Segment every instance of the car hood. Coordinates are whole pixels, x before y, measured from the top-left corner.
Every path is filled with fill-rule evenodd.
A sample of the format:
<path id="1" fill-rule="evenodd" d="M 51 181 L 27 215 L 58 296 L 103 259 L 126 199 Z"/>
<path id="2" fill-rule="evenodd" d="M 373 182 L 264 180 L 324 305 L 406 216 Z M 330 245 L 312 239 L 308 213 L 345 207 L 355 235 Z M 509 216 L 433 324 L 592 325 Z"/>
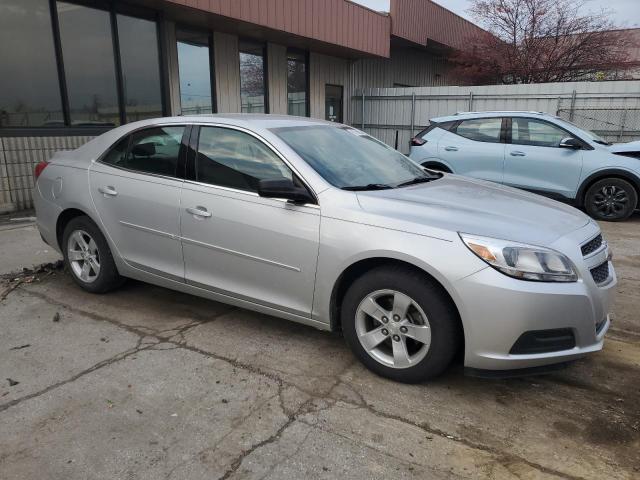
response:
<path id="1" fill-rule="evenodd" d="M 441 179 L 409 187 L 386 190 L 358 192 L 358 200 L 362 209 L 368 214 L 376 218 L 367 220 L 383 226 L 425 235 L 440 236 L 446 231 L 450 234 L 460 232 L 505 239 L 539 245 L 549 245 L 560 237 L 584 226 L 590 222 L 590 218 L 575 208 L 534 194 L 488 182 L 454 175 L 444 175 Z"/>
<path id="2" fill-rule="evenodd" d="M 622 152 L 620 153 L 633 152 L 640 152 L 640 141 L 635 141 L 631 142 L 623 143 L 618 143 L 608 146 L 609 151 L 613 153 L 617 153 Z"/>

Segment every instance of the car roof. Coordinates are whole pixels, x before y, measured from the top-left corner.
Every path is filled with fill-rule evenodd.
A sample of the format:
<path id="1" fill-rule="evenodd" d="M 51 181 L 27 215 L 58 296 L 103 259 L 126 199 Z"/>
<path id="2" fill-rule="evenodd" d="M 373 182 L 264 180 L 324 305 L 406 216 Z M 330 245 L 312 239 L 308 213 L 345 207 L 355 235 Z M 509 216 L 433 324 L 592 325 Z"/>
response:
<path id="1" fill-rule="evenodd" d="M 334 122 L 306 117 L 299 117 L 286 115 L 264 114 L 226 113 L 222 114 L 211 114 L 162 117 L 126 124 L 134 128 L 170 123 L 196 123 L 201 124 L 211 122 L 253 128 L 267 129 L 287 127 L 318 125 L 325 125 L 338 126 L 342 125 Z"/>
<path id="2" fill-rule="evenodd" d="M 480 112 L 458 112 L 455 114 L 447 116 L 433 118 L 429 121 L 436 123 L 439 123 L 478 118 L 489 118 L 506 116 L 515 117 L 534 117 L 550 119 L 557 118 L 557 117 L 544 112 L 530 111 L 484 111 Z"/>

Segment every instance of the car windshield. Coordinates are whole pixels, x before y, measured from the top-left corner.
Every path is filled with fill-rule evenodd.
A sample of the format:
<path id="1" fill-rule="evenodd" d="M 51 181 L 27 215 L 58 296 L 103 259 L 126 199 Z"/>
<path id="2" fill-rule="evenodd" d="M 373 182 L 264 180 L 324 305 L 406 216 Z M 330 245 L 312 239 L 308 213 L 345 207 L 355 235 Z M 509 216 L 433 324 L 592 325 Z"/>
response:
<path id="1" fill-rule="evenodd" d="M 408 158 L 381 142 L 354 128 L 316 125 L 278 128 L 271 130 L 285 142 L 327 181 L 336 187 L 348 190 L 369 190 L 394 188 L 439 178 L 436 174 L 429 174 Z"/>
<path id="2" fill-rule="evenodd" d="M 560 124 L 566 124 L 563 126 L 570 126 L 577 129 L 592 141 L 599 144 L 604 145 L 613 145 L 595 133 L 589 130 L 584 129 L 584 128 L 579 126 L 572 122 L 558 117 L 557 120 Z"/>

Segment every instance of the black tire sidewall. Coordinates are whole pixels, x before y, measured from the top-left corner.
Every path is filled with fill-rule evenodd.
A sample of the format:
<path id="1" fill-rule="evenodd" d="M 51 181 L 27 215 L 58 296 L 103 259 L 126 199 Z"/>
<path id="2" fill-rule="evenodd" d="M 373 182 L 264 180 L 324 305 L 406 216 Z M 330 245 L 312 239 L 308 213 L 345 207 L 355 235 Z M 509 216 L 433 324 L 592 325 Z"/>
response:
<path id="1" fill-rule="evenodd" d="M 119 274 L 106 239 L 97 226 L 88 216 L 81 216 L 72 219 L 65 227 L 63 234 L 63 239 L 61 247 L 63 254 L 65 266 L 75 283 L 85 290 L 94 293 L 104 293 L 114 289 L 122 284 L 123 279 Z M 68 241 L 71 234 L 77 230 L 82 230 L 87 232 L 93 239 L 96 243 L 100 258 L 100 272 L 95 280 L 89 283 L 84 281 L 76 276 L 72 269 L 68 256 Z"/>
<path id="2" fill-rule="evenodd" d="M 446 296 L 441 286 L 424 274 L 400 267 L 381 267 L 370 271 L 355 281 L 349 288 L 342 303 L 341 312 L 343 334 L 346 341 L 354 353 L 366 367 L 381 376 L 405 383 L 418 383 L 434 377 L 442 373 L 452 361 L 460 344 L 460 333 L 458 313 Z M 355 327 L 355 317 L 358 306 L 364 298 L 375 291 L 389 289 L 399 291 L 409 296 L 418 303 L 428 317 L 432 335 L 430 348 L 424 359 L 414 366 L 403 369 L 396 369 L 383 365 L 369 355 L 359 341 Z"/>
<path id="3" fill-rule="evenodd" d="M 587 191 L 585 195 L 585 209 L 589 215 L 596 220 L 609 221 L 622 221 L 628 218 L 633 213 L 637 206 L 637 193 L 634 187 L 626 180 L 618 178 L 607 178 L 595 182 Z M 624 189 L 630 201 L 629 207 L 620 215 L 617 217 L 606 217 L 600 214 L 592 205 L 595 194 L 605 186 L 615 186 Z"/>

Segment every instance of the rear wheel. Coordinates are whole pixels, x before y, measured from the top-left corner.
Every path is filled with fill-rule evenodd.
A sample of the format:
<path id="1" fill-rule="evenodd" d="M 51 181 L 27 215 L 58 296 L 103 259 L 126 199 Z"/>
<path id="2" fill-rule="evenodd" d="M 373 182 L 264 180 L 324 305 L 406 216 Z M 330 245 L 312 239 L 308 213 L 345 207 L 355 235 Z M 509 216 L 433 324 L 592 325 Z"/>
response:
<path id="1" fill-rule="evenodd" d="M 456 312 L 439 285 L 419 272 L 400 267 L 382 267 L 373 270 L 356 280 L 347 291 L 342 306 L 342 327 L 346 341 L 359 359 L 371 370 L 380 375 L 400 382 L 411 383 L 420 382 L 438 375 L 444 371 L 455 355 L 459 342 L 459 324 Z"/>
<path id="2" fill-rule="evenodd" d="M 74 281 L 83 289 L 93 293 L 105 293 L 116 288 L 122 284 L 124 280 L 119 274 L 106 240 L 94 222 L 88 216 L 81 216 L 72 219 L 66 226 L 64 230 L 62 243 L 65 265 L 70 272 Z"/>
<path id="3" fill-rule="evenodd" d="M 634 188 L 628 181 L 618 178 L 607 178 L 595 182 L 587 191 L 585 197 L 585 208 L 588 214 L 593 218 L 597 220 L 614 221 L 619 221 L 624 220 L 630 216 L 636 208 L 637 202 L 637 194 Z"/>

